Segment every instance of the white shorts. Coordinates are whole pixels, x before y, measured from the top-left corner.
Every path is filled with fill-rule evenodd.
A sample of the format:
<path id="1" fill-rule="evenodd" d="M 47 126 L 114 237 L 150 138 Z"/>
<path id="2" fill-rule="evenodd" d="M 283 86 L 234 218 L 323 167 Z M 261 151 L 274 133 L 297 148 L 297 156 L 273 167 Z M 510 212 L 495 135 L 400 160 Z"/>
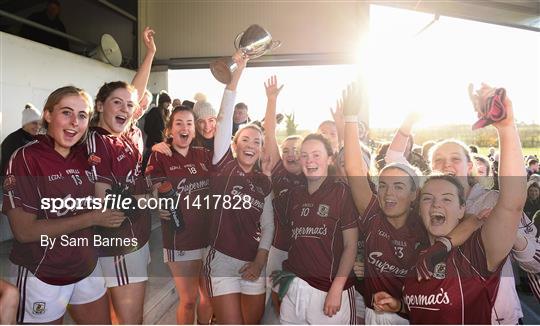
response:
<path id="1" fill-rule="evenodd" d="M 163 248 L 164 263 L 173 262 L 177 262 L 197 260 L 203 260 L 204 248 L 184 251 L 182 250 L 175 250 Z"/>
<path id="2" fill-rule="evenodd" d="M 280 324 L 287 324 L 356 324 L 356 313 L 354 293 L 354 286 L 342 292 L 341 307 L 337 314 L 331 317 L 326 316 L 323 310 L 327 292 L 322 291 L 311 286 L 305 281 L 300 278 L 296 277 L 292 282 L 282 302 L 280 312 Z"/>
<path id="3" fill-rule="evenodd" d="M 135 283 L 143 282 L 148 280 L 148 276 L 147 267 L 150 262 L 150 256 L 148 242 L 142 248 L 128 254 L 124 255 L 105 257 L 99 257 L 99 262 L 101 266 L 107 288 L 115 287 Z"/>
<path id="4" fill-rule="evenodd" d="M 368 325 L 409 325 L 409 321 L 403 318 L 395 313 L 381 312 L 377 312 L 370 308 L 366 307 L 365 312 L 365 324 Z"/>
<path id="5" fill-rule="evenodd" d="M 264 294 L 266 290 L 265 285 L 265 270 L 263 269 L 259 278 L 255 281 L 243 280 L 239 271 L 247 262 L 226 255 L 214 249 L 210 249 L 205 262 L 205 272 L 210 297 L 215 297 L 228 294 L 239 293 L 249 295 L 257 295 Z"/>
<path id="6" fill-rule="evenodd" d="M 26 323 L 33 324 L 50 322 L 58 319 L 64 315 L 68 304 L 72 305 L 85 304 L 98 300 L 106 293 L 106 289 L 102 274 L 101 266 L 98 263 L 91 274 L 87 277 L 75 283 L 61 286 L 53 285 L 44 282 L 37 278 L 27 268 L 17 265 L 11 264 L 11 282 L 17 285 L 20 295 L 17 319 L 18 324 Z"/>
<path id="7" fill-rule="evenodd" d="M 355 298 L 356 312 L 356 316 L 363 319 L 365 318 L 365 314 L 366 308 L 363 296 L 362 295 L 362 294 L 355 290 Z"/>
<path id="8" fill-rule="evenodd" d="M 277 293 L 279 289 L 279 284 L 274 287 L 272 285 L 272 281 L 270 276 L 274 271 L 278 270 L 282 270 L 282 264 L 288 257 L 288 252 L 278 249 L 271 245 L 268 256 L 268 261 L 266 266 L 267 284 L 267 288 L 272 290 L 272 291 Z"/>

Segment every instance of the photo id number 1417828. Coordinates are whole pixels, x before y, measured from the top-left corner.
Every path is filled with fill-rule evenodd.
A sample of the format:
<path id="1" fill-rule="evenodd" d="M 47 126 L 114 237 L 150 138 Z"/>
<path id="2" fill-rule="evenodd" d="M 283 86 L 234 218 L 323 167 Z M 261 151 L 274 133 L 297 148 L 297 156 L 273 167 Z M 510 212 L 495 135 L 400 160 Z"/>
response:
<path id="1" fill-rule="evenodd" d="M 202 196 L 198 195 L 194 196 L 187 195 L 183 199 L 186 203 L 186 207 L 189 209 L 212 209 L 216 210 L 220 208 L 237 210 L 244 209 L 250 209 L 252 206 L 251 196 L 247 195 L 232 195 L 208 195 Z"/>

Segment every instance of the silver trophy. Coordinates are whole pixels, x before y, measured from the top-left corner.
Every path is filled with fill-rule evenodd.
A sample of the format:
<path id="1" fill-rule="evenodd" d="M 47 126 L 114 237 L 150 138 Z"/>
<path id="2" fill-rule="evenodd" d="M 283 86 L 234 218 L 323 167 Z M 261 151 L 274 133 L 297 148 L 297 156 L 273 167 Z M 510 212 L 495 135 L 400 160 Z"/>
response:
<path id="1" fill-rule="evenodd" d="M 281 45 L 281 41 L 273 41 L 270 33 L 260 26 L 255 24 L 248 27 L 248 29 L 238 34 L 235 39 L 234 46 L 237 50 L 241 50 L 245 56 L 251 59 L 257 58 L 263 55 L 270 50 L 277 48 Z M 210 65 L 211 72 L 216 79 L 222 83 L 227 84 L 231 81 L 233 72 L 237 69 L 237 65 L 231 57 L 225 57 L 213 61 Z"/>

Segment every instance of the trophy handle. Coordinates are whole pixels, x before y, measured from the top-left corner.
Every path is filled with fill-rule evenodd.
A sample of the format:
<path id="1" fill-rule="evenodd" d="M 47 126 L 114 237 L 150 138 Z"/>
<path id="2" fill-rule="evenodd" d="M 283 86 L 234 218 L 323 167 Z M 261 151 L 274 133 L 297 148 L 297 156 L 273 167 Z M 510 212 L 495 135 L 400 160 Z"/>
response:
<path id="1" fill-rule="evenodd" d="M 281 41 L 271 41 L 273 42 L 269 45 L 267 50 L 272 50 L 277 48 L 281 46 Z"/>
<path id="2" fill-rule="evenodd" d="M 238 50 L 240 47 L 239 42 L 241 37 L 243 36 L 244 32 L 242 32 L 238 34 L 235 39 L 233 44 L 236 50 Z"/>

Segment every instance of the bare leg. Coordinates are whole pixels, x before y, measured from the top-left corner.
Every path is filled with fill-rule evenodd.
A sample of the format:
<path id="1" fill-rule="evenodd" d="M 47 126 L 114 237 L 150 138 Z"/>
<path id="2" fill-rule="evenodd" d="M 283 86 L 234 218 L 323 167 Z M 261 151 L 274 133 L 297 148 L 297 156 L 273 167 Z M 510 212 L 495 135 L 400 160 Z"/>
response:
<path id="1" fill-rule="evenodd" d="M 147 281 L 110 288 L 109 290 L 111 294 L 112 302 L 114 310 L 118 319 L 119 324 L 142 324 L 143 318 L 143 308 L 146 284 Z"/>
<path id="2" fill-rule="evenodd" d="M 219 296 L 211 298 L 212 305 L 218 324 L 244 324 L 242 316 L 240 301 L 240 293 L 233 293 Z M 264 294 L 263 297 L 264 300 Z"/>
<path id="3" fill-rule="evenodd" d="M 213 313 L 212 305 L 209 297 L 205 279 L 205 278 L 202 274 L 199 279 L 199 303 L 197 307 L 197 324 L 210 324 L 212 319 Z"/>
<path id="4" fill-rule="evenodd" d="M 11 284 L 7 282 L 0 279 L 0 324 L 4 325 L 7 324 L 15 324 L 16 322 L 18 303 L 19 305 L 19 293 L 17 288 Z"/>
<path id="5" fill-rule="evenodd" d="M 241 294 L 241 303 L 242 315 L 244 324 L 259 324 L 262 317 L 264 313 L 265 299 L 265 293 L 258 295 L 249 295 Z"/>
<path id="6" fill-rule="evenodd" d="M 168 265 L 174 278 L 175 284 L 179 298 L 179 303 L 176 311 L 177 321 L 178 324 L 193 324 L 195 319 L 195 308 L 197 303 L 197 299 L 199 283 L 199 277 L 202 264 L 202 260 L 192 260 L 194 261 L 174 262 L 169 262 Z"/>
<path id="7" fill-rule="evenodd" d="M 102 297 L 95 301 L 84 304 L 72 305 L 68 306 L 70 314 L 74 320 L 78 324 L 101 324 L 99 325 L 107 324 L 111 324 L 109 305 L 109 301 L 106 293 Z"/>

